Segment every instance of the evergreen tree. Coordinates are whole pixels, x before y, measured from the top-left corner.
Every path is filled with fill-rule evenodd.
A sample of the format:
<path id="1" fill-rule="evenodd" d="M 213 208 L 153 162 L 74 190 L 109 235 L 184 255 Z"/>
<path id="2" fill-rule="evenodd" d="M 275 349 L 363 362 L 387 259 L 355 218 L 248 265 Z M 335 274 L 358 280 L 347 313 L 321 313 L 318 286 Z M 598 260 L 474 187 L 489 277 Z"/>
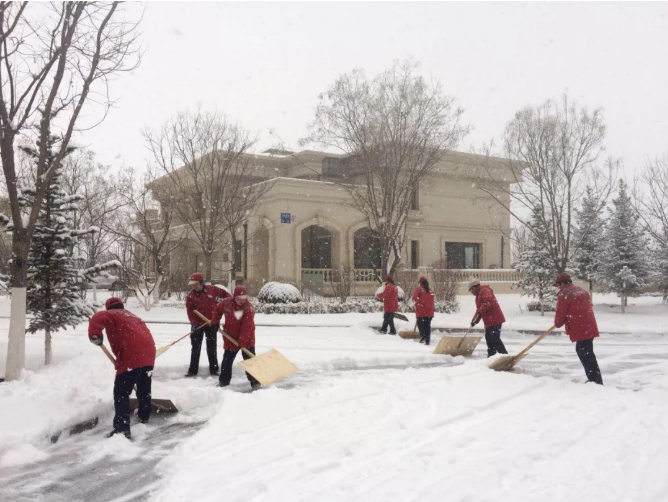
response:
<path id="1" fill-rule="evenodd" d="M 62 190 L 60 173 L 56 171 L 47 189 L 42 207 L 39 214 L 28 257 L 27 296 L 27 310 L 33 315 L 28 328 L 28 332 L 45 331 L 45 364 L 51 364 L 51 337 L 52 333 L 68 326 L 74 327 L 91 316 L 99 305 L 93 302 L 86 302 L 80 298 L 79 291 L 83 283 L 116 264 L 110 263 L 83 270 L 79 268 L 77 259 L 74 254 L 80 236 L 96 232 L 95 228 L 80 230 L 71 228 L 73 213 L 82 197 L 78 195 L 68 195 Z M 35 191 L 31 189 L 22 190 L 20 204 L 26 207 L 31 207 Z M 55 137 L 51 137 L 47 146 L 47 153 L 50 165 L 55 155 L 55 145 L 59 140 Z M 39 153 L 39 144 L 36 148 L 24 148 L 25 153 L 35 158 Z"/>
<path id="2" fill-rule="evenodd" d="M 663 295 L 663 303 L 664 305 L 668 304 L 668 246 L 663 242 L 655 242 L 655 244 L 651 250 L 650 255 L 652 262 L 652 282 L 659 290 Z"/>
<path id="3" fill-rule="evenodd" d="M 546 242 L 547 236 L 547 231 L 542 223 L 536 210 L 528 224 L 530 228 L 530 242 L 526 249 L 520 256 L 515 268 L 523 274 L 522 278 L 518 283 L 518 287 L 524 288 L 522 295 L 528 295 L 538 299 L 540 307 L 541 315 L 544 315 L 545 307 L 547 303 L 554 303 L 556 291 L 552 285 L 557 272 L 549 253 L 541 243 Z"/>
<path id="4" fill-rule="evenodd" d="M 622 313 L 624 313 L 629 297 L 639 296 L 650 280 L 649 243 L 638 221 L 638 215 L 633 209 L 631 200 L 627 193 L 627 187 L 624 181 L 620 180 L 618 197 L 613 200 L 605 241 L 606 247 L 603 257 L 603 262 L 600 268 L 600 276 L 605 287 L 609 291 L 616 292 L 621 298 Z"/>
<path id="5" fill-rule="evenodd" d="M 573 266 L 576 278 L 589 283 L 589 291 L 593 299 L 593 291 L 596 280 L 599 276 L 605 247 L 605 222 L 601 216 L 602 208 L 598 206 L 596 198 L 591 187 L 587 187 L 585 199 L 580 210 L 576 211 L 576 226 L 573 237 L 577 252 L 573 259 Z"/>

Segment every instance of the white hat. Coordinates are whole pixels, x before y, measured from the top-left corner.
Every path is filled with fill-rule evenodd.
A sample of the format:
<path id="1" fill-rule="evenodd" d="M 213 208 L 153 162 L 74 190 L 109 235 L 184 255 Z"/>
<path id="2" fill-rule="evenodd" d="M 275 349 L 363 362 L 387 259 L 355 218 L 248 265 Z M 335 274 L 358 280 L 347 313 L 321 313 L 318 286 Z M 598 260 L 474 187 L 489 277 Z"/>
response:
<path id="1" fill-rule="evenodd" d="M 468 283 L 468 291 L 471 291 L 471 289 L 477 286 L 480 286 L 480 281 L 476 279 L 473 280 Z"/>

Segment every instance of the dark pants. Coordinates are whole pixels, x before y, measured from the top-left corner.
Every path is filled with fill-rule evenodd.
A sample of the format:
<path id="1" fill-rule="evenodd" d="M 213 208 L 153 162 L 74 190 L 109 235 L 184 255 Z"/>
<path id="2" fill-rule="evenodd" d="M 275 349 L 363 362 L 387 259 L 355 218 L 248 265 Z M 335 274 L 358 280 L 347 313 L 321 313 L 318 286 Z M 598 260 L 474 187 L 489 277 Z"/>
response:
<path id="1" fill-rule="evenodd" d="M 195 375 L 198 373 L 201 349 L 204 336 L 206 336 L 206 346 L 210 372 L 218 372 L 217 351 L 217 326 L 211 326 L 194 331 L 195 327 L 191 328 L 194 332 L 190 335 L 191 343 L 191 359 L 188 374 Z"/>
<path id="2" fill-rule="evenodd" d="M 384 333 L 388 332 L 387 331 L 388 325 L 390 329 L 390 334 L 396 334 L 396 330 L 394 324 L 394 314 L 392 313 L 384 313 L 384 319 L 383 324 L 380 331 Z"/>
<path id="3" fill-rule="evenodd" d="M 130 396 L 135 384 L 137 388 L 136 393 L 138 404 L 138 416 L 141 422 L 147 422 L 151 413 L 151 379 L 153 366 L 145 366 L 122 373 L 116 376 L 114 386 L 114 399 L 115 415 L 113 421 L 113 429 L 120 432 L 130 431 Z"/>
<path id="4" fill-rule="evenodd" d="M 418 317 L 417 320 L 417 324 L 421 339 L 419 341 L 424 341 L 426 345 L 429 345 L 430 343 L 431 325 L 432 317 Z"/>
<path id="5" fill-rule="evenodd" d="M 230 384 L 232 373 L 232 367 L 239 350 L 233 351 L 229 350 L 225 350 L 221 364 L 219 380 L 220 386 L 226 386 Z M 246 372 L 247 378 L 252 385 L 260 384 L 253 376 Z M 244 360 L 245 360 L 251 357 L 241 350 Z M 255 355 L 255 347 L 249 347 L 248 351 Z"/>
<path id="6" fill-rule="evenodd" d="M 502 354 L 506 354 L 508 353 L 501 339 L 501 330 L 502 324 L 493 326 L 487 327 L 485 331 L 485 338 L 487 346 L 488 358 L 498 353 Z"/>
<path id="7" fill-rule="evenodd" d="M 589 381 L 602 385 L 603 383 L 601 374 L 593 348 L 593 339 L 578 341 L 576 343 L 576 352 L 584 368 L 587 377 Z"/>

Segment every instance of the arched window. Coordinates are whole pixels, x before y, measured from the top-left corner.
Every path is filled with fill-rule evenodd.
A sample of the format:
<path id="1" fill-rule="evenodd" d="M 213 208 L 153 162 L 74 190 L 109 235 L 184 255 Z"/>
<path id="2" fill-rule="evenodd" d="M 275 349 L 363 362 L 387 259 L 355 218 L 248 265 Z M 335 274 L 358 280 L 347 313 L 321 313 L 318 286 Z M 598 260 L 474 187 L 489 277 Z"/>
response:
<path id="1" fill-rule="evenodd" d="M 381 266 L 381 257 L 380 240 L 377 232 L 367 227 L 357 230 L 354 235 L 354 269 L 379 269 Z"/>
<path id="2" fill-rule="evenodd" d="M 302 253 L 301 264 L 302 268 L 311 269 L 332 269 L 332 258 L 331 247 L 332 239 L 330 231 L 325 228 L 315 225 L 313 225 L 306 228 L 301 231 L 301 249 Z"/>

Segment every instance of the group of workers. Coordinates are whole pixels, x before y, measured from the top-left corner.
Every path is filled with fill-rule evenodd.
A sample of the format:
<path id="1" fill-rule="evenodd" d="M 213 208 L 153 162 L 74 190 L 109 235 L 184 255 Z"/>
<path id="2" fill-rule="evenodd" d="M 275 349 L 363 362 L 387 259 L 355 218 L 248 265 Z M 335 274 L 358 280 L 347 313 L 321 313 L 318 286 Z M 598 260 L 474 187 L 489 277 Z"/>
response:
<path id="1" fill-rule="evenodd" d="M 255 333 L 254 308 L 248 299 L 246 289 L 240 281 L 235 285 L 233 294 L 222 288 L 205 284 L 202 273 L 193 273 L 190 280 L 191 289 L 186 300 L 186 312 L 191 325 L 191 359 L 186 377 L 195 377 L 198 373 L 202 341 L 206 339 L 210 376 L 218 376 L 220 388 L 228 386 L 231 380 L 233 363 L 240 349 L 244 348 L 255 355 Z M 130 397 L 132 390 L 136 389 L 138 404 L 137 415 L 141 423 L 148 422 L 151 411 L 151 384 L 156 355 L 155 341 L 143 320 L 126 310 L 121 298 L 113 297 L 106 301 L 105 310 L 96 313 L 91 318 L 88 331 L 89 340 L 95 345 L 103 346 L 105 331 L 115 359 L 116 376 L 113 390 L 115 411 L 111 435 L 122 434 L 130 439 Z M 602 378 L 593 349 L 593 338 L 599 336 L 590 296 L 585 290 L 575 285 L 567 273 L 558 274 L 554 284 L 559 290 L 554 325 L 558 327 L 564 326 L 571 340 L 576 343 L 576 351 L 582 363 L 589 381 L 602 384 Z M 501 328 L 505 318 L 492 289 L 473 279 L 467 288 L 476 298 L 476 310 L 470 325 L 474 326 L 483 320 L 488 356 L 508 353 L 501 339 Z M 434 312 L 435 296 L 427 278 L 422 276 L 412 294 L 421 343 L 429 346 Z M 391 275 L 387 275 L 384 288 L 376 295 L 383 301 L 384 319 L 381 332 L 395 334 L 394 315 L 399 310 L 398 290 Z M 217 334 L 220 329 L 224 334 L 224 354 L 219 368 L 217 354 Z M 261 385 L 251 374 L 245 373 L 252 387 L 256 389 Z M 244 352 L 244 359 L 251 357 Z"/>
<path id="2" fill-rule="evenodd" d="M 553 286 L 558 288 L 554 326 L 558 328 L 563 326 L 571 341 L 576 343 L 576 352 L 584 368 L 588 382 L 603 384 L 602 377 L 593 348 L 593 339 L 599 336 L 591 298 L 587 291 L 573 283 L 572 279 L 568 273 L 561 273 L 556 278 Z M 470 324 L 471 329 L 483 320 L 488 357 L 498 354 L 508 354 L 501 338 L 501 329 L 506 320 L 490 285 L 481 284 L 479 280 L 472 280 L 468 285 L 468 291 L 475 296 L 476 310 Z M 416 322 L 420 335 L 420 342 L 429 345 L 431 332 L 431 322 L 434 316 L 434 294 L 426 277 L 421 276 L 411 296 L 415 306 Z M 385 286 L 376 296 L 383 301 L 384 318 L 380 332 L 385 333 L 396 334 L 393 315 L 399 311 L 398 290 L 391 275 L 385 278 Z"/>

